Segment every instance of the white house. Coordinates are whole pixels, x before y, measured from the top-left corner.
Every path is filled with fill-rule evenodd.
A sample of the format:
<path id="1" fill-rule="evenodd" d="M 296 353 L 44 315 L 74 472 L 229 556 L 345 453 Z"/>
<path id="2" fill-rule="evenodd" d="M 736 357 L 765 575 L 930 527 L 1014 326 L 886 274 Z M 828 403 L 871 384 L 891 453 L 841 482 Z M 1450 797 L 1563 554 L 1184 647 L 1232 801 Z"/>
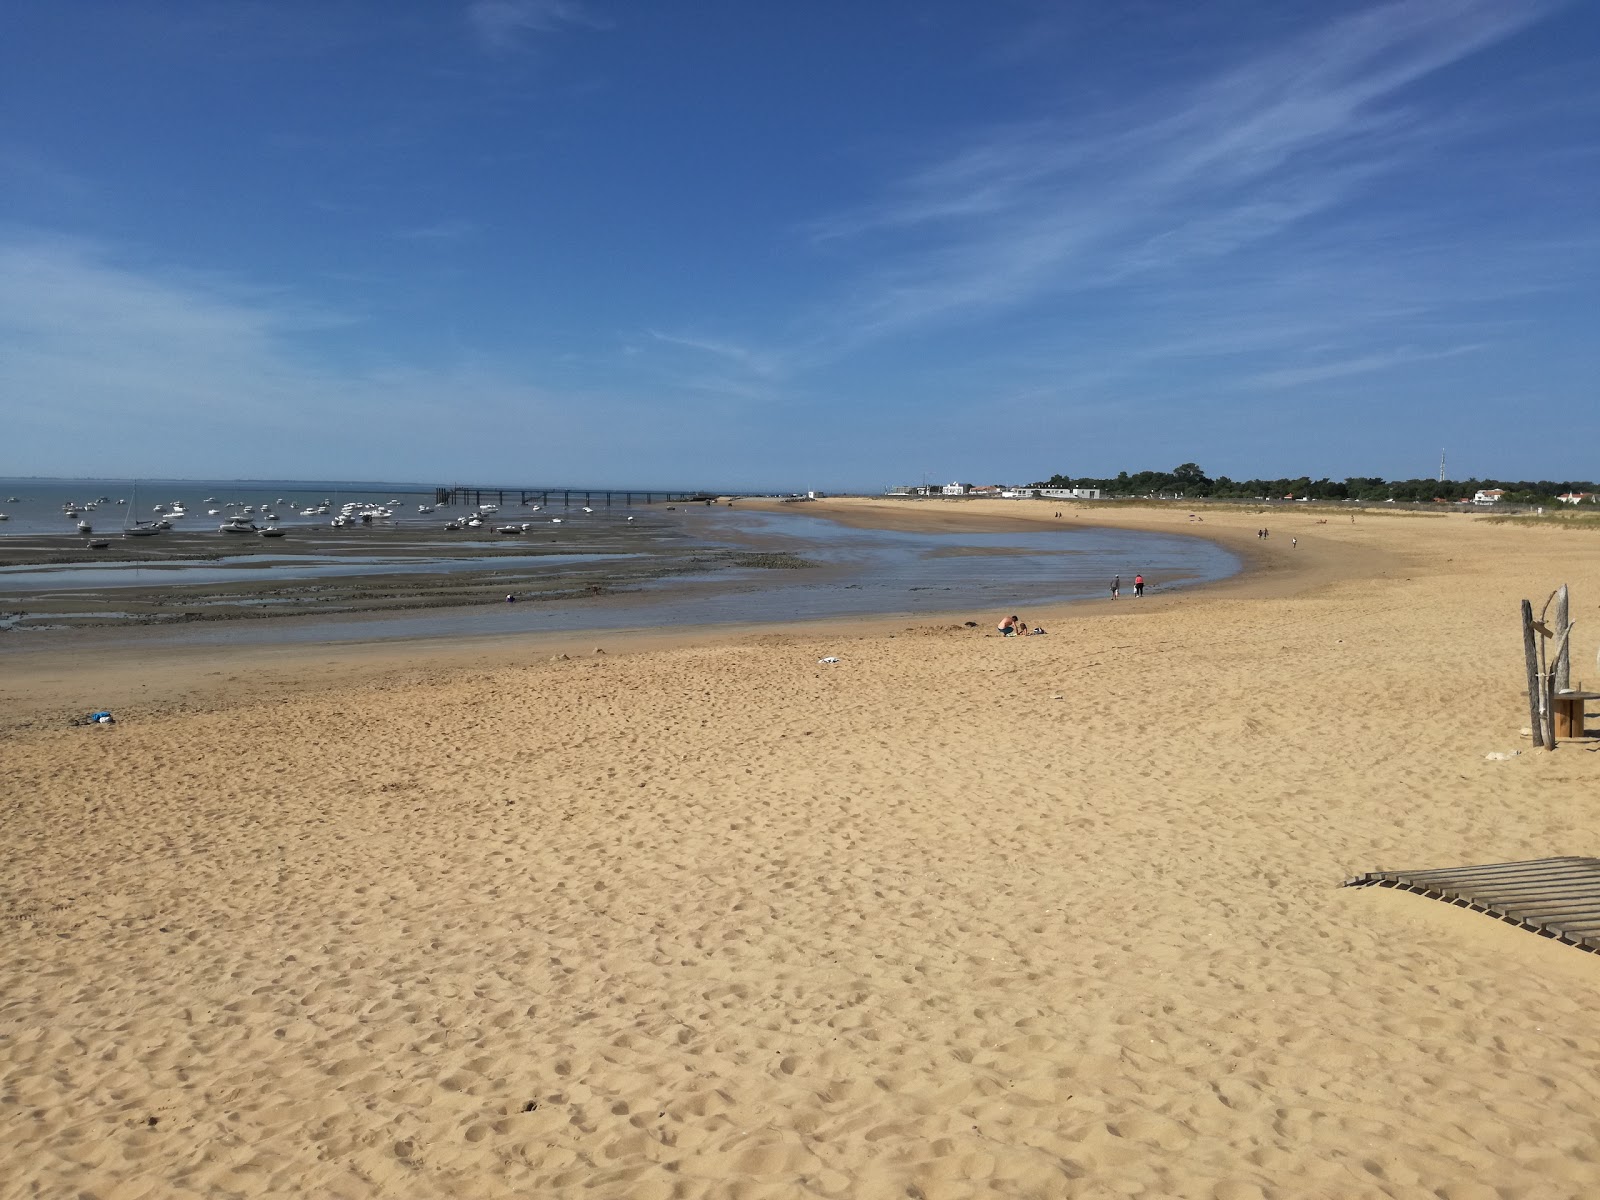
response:
<path id="1" fill-rule="evenodd" d="M 1477 505 L 1492 505 L 1498 503 L 1506 493 L 1503 489 L 1488 489 L 1486 490 L 1478 490 L 1473 497 L 1473 503 Z"/>
<path id="2" fill-rule="evenodd" d="M 1097 488 L 1041 488 L 1037 493 L 1041 498 L 1058 499 L 1077 499 L 1098 500 L 1102 498 L 1101 490 Z"/>
<path id="3" fill-rule="evenodd" d="M 940 490 L 941 494 L 947 496 L 961 496 L 967 494 L 968 490 L 968 486 L 964 484 L 955 482 L 943 486 Z"/>
<path id="4" fill-rule="evenodd" d="M 1587 500 L 1593 502 L 1595 501 L 1595 495 L 1588 493 L 1565 493 L 1556 498 L 1563 503 L 1577 505 Z"/>

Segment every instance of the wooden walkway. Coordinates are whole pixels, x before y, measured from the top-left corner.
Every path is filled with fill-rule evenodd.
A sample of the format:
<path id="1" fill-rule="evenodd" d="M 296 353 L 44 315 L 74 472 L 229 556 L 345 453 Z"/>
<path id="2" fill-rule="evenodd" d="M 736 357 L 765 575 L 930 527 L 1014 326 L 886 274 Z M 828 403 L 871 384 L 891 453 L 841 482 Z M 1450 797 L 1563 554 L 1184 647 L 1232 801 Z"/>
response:
<path id="1" fill-rule="evenodd" d="M 1585 857 L 1559 857 L 1526 861 L 1413 871 L 1377 871 L 1346 879 L 1344 887 L 1376 886 L 1397 888 L 1477 911 L 1592 952 L 1600 952 L 1600 859 Z"/>

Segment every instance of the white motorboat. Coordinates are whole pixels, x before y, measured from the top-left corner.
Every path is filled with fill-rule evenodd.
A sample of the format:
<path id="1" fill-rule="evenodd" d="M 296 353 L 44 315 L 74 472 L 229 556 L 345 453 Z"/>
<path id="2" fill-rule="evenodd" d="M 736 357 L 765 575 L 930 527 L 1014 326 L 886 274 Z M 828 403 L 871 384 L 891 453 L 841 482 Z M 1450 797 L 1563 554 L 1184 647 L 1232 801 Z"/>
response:
<path id="1" fill-rule="evenodd" d="M 519 525 L 508 525 L 497 528 L 497 533 L 504 535 L 520 535 L 526 531 Z"/>
<path id="2" fill-rule="evenodd" d="M 287 532 L 283 527 L 275 526 L 258 530 L 259 535 L 263 537 L 276 538 L 285 536 Z"/>
<path id="3" fill-rule="evenodd" d="M 419 504 L 417 507 L 417 511 L 422 514 L 428 514 L 434 512 L 435 510 L 433 506 Z"/>
<path id="4" fill-rule="evenodd" d="M 250 518 L 241 515 L 230 518 L 217 529 L 222 533 L 245 534 L 259 533 L 258 529 Z"/>
<path id="5" fill-rule="evenodd" d="M 9 519 L 7 513 L 0 512 L 0 521 L 4 521 Z"/>
<path id="6" fill-rule="evenodd" d="M 78 532 L 83 535 L 87 535 L 92 534 L 93 530 L 89 522 L 79 521 L 77 527 Z"/>

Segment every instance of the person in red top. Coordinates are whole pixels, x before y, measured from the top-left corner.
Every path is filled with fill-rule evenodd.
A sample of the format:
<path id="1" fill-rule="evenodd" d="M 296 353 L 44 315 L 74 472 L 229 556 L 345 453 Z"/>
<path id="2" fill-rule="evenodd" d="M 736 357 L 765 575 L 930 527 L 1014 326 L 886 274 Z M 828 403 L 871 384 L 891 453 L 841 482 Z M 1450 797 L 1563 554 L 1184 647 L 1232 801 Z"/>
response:
<path id="1" fill-rule="evenodd" d="M 1136 574 L 1134 581 L 1134 591 L 1135 597 L 1142 597 L 1144 593 L 1145 581 L 1142 574 Z"/>

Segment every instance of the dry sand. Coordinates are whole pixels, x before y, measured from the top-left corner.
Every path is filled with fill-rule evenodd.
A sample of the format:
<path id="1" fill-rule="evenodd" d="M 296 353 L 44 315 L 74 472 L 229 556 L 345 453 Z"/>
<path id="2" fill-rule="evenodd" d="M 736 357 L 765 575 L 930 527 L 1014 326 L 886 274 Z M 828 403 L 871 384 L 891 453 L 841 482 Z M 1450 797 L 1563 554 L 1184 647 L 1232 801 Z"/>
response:
<path id="1" fill-rule="evenodd" d="M 1433 901 L 1337 884 L 1360 871 L 1599 852 L 1600 755 L 1579 745 L 1494 763 L 1485 753 L 1527 747 L 1516 602 L 1568 580 L 1577 596 L 1578 675 L 1593 676 L 1600 561 L 1593 536 L 1439 516 L 1209 513 L 1201 531 L 1257 558 L 1250 576 L 1206 591 L 1031 614 L 1051 635 L 1010 641 L 951 622 L 885 622 L 641 641 L 576 639 L 176 656 L 160 665 L 104 654 L 5 661 L 0 784 L 0 1195 L 7 1197 L 921 1197 L 1572 1197 L 1600 1195 L 1600 959 Z M 1053 505 L 994 503 L 807 507 L 864 521 L 1052 521 Z M 1070 519 L 1190 531 L 1183 511 L 1072 508 Z M 59 715 L 103 703 L 119 711 L 115 728 L 59 728 Z"/>

